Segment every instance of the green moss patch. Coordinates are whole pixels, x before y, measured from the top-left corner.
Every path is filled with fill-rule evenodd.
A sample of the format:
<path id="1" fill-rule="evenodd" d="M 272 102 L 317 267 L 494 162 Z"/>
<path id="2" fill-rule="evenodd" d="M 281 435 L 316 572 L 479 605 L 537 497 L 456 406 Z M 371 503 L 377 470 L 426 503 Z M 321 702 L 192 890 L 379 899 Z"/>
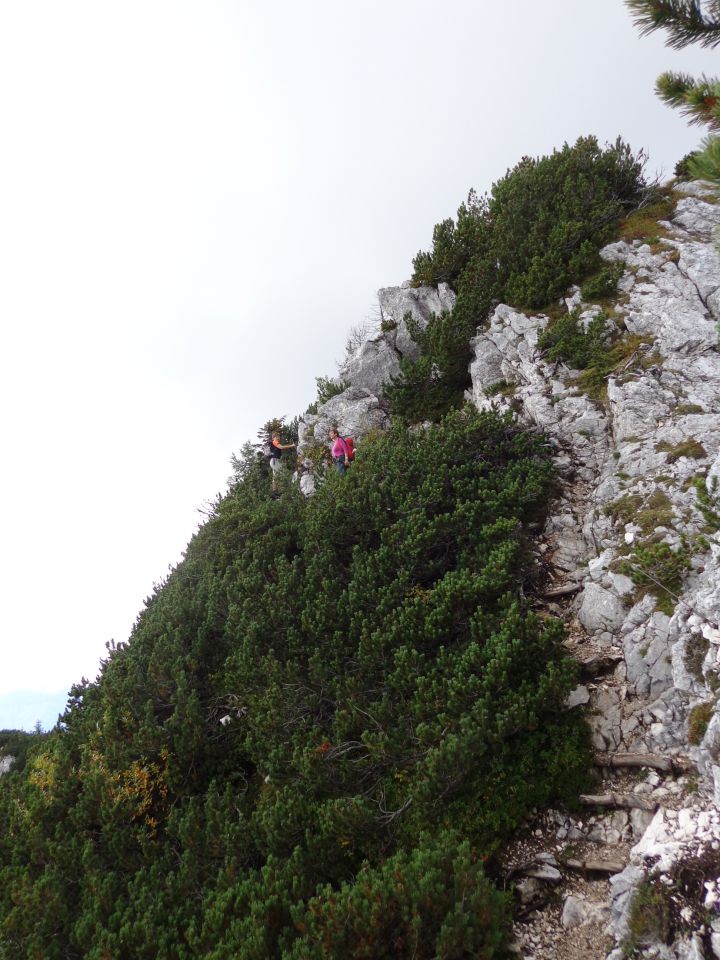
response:
<path id="1" fill-rule="evenodd" d="M 702 741 L 710 721 L 714 712 L 714 702 L 708 701 L 694 707 L 690 712 L 688 718 L 688 742 L 693 745 L 697 745 Z"/>
<path id="2" fill-rule="evenodd" d="M 685 650 L 683 660 L 685 666 L 689 673 L 699 682 L 703 682 L 703 677 L 702 666 L 709 647 L 709 641 L 700 633 L 693 633 L 688 639 L 685 644 Z"/>
<path id="3" fill-rule="evenodd" d="M 488 397 L 500 395 L 508 397 L 509 396 L 513 396 L 517 389 L 517 384 L 509 383 L 505 380 L 501 380 L 492 384 L 485 392 Z"/>
<path id="4" fill-rule="evenodd" d="M 647 498 L 638 493 L 627 494 L 615 501 L 606 508 L 606 513 L 623 524 L 633 522 L 639 525 L 644 536 L 650 535 L 659 527 L 671 527 L 673 520 L 672 504 L 664 490 L 657 489 Z"/>
<path id="5" fill-rule="evenodd" d="M 667 883 L 662 881 L 657 870 L 641 882 L 634 893 L 629 913 L 628 934 L 623 946 L 623 953 L 626 958 L 640 959 L 648 955 L 647 948 L 659 943 L 672 944 L 680 937 L 699 933 L 707 957 L 712 956 L 710 924 L 715 915 L 705 907 L 706 882 L 717 878 L 720 874 L 720 852 L 707 846 L 696 854 L 675 862 L 667 872 Z"/>
<path id="6" fill-rule="evenodd" d="M 672 906 L 669 891 L 658 881 L 648 879 L 642 882 L 635 891 L 630 911 L 628 927 L 628 937 L 624 947 L 625 956 L 633 958 L 643 956 L 641 949 L 659 941 L 666 944 L 671 942 L 672 924 Z"/>
<path id="7" fill-rule="evenodd" d="M 683 416 L 697 414 L 703 414 L 704 410 L 702 407 L 696 404 L 686 403 L 681 403 L 673 410 L 673 415 L 678 416 Z"/>
<path id="8" fill-rule="evenodd" d="M 694 459 L 702 459 L 707 457 L 707 453 L 703 445 L 693 437 L 674 446 L 666 441 L 656 444 L 655 449 L 658 452 L 663 452 L 667 453 L 667 461 L 671 464 L 683 457 Z"/>

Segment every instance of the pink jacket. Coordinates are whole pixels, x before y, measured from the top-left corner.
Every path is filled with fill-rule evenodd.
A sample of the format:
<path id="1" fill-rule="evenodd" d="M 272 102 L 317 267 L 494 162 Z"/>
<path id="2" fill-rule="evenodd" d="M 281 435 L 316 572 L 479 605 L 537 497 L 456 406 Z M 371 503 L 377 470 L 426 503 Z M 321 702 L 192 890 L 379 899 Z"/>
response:
<path id="1" fill-rule="evenodd" d="M 349 452 L 344 438 L 338 435 L 333 444 L 331 452 L 333 458 L 338 458 L 342 457 L 347 458 Z"/>

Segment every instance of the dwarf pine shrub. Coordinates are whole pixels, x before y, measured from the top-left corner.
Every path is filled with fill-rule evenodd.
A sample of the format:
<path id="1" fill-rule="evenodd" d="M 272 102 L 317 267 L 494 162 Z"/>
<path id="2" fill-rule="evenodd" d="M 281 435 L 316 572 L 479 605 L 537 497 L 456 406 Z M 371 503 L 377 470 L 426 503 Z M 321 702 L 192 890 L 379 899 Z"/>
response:
<path id="1" fill-rule="evenodd" d="M 432 249 L 419 252 L 414 261 L 413 282 L 417 285 L 450 282 L 458 296 L 452 315 L 435 318 L 421 346 L 421 361 L 403 361 L 400 374 L 388 393 L 393 411 L 408 420 L 423 419 L 422 396 L 427 399 L 425 414 L 431 418 L 461 399 L 468 382 L 469 341 L 494 304 L 500 301 L 525 309 L 540 309 L 558 298 L 570 284 L 599 269 L 598 249 L 615 237 L 621 219 L 636 206 L 645 188 L 642 152 L 637 157 L 621 139 L 603 149 L 594 137 L 587 137 L 548 156 L 534 159 L 526 156 L 482 197 L 472 191 L 458 210 L 456 220 L 448 219 L 434 227 Z"/>
<path id="2" fill-rule="evenodd" d="M 458 410 L 430 430 L 412 434 L 399 428 L 364 444 L 346 478 L 331 474 L 309 502 L 290 486 L 274 501 L 251 461 L 189 544 L 183 560 L 149 598 L 128 643 L 110 647 L 99 680 L 76 686 L 61 724 L 29 756 L 24 772 L 0 780 L 0 957 L 166 960 L 257 958 L 457 958 L 506 956 L 506 904 L 492 884 L 492 855 L 533 809 L 576 796 L 589 758 L 583 721 L 561 707 L 575 680 L 558 621 L 538 619 L 521 599 L 529 571 L 524 525 L 542 519 L 554 483 L 546 446 L 507 418 Z"/>
<path id="3" fill-rule="evenodd" d="M 579 318 L 580 311 L 576 309 L 552 322 L 538 337 L 538 349 L 545 354 L 546 359 L 553 361 L 561 360 L 573 368 L 583 370 L 589 367 L 606 353 L 609 337 L 607 326 L 607 317 L 602 313 L 594 317 L 585 328 Z"/>

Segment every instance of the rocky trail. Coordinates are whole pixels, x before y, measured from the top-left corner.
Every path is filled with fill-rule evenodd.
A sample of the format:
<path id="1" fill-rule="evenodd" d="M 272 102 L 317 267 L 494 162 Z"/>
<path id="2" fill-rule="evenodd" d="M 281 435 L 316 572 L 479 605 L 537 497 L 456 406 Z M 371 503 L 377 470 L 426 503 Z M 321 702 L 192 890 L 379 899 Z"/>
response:
<path id="1" fill-rule="evenodd" d="M 615 944 L 609 930 L 612 918 L 612 878 L 623 872 L 630 862 L 630 850 L 642 837 L 659 809 L 671 817 L 685 806 L 689 791 L 695 790 L 694 764 L 684 758 L 632 753 L 622 745 L 610 753 L 597 752 L 593 792 L 582 796 L 582 809 L 573 815 L 558 810 L 539 814 L 505 854 L 502 865 L 506 882 L 513 887 L 517 906 L 515 932 L 517 957 L 538 960 L 604 960 Z M 624 702 L 622 651 L 598 645 L 584 630 L 573 613 L 571 598 L 551 612 L 566 619 L 569 651 L 581 665 L 581 684 L 568 702 L 571 708 L 606 702 Z M 596 730 L 596 746 L 602 735 L 604 715 L 597 713 L 589 717 Z M 630 761 L 631 767 L 605 765 Z"/>

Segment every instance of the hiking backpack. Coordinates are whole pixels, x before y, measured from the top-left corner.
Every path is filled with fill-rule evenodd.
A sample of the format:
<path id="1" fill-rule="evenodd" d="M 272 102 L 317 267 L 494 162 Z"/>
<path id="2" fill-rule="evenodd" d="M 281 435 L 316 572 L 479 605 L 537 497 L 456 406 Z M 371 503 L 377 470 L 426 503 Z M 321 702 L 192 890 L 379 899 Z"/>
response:
<path id="1" fill-rule="evenodd" d="M 348 452 L 348 460 L 354 460 L 355 454 L 354 445 L 354 441 L 352 437 L 348 436 L 343 438 L 346 444 Z"/>

